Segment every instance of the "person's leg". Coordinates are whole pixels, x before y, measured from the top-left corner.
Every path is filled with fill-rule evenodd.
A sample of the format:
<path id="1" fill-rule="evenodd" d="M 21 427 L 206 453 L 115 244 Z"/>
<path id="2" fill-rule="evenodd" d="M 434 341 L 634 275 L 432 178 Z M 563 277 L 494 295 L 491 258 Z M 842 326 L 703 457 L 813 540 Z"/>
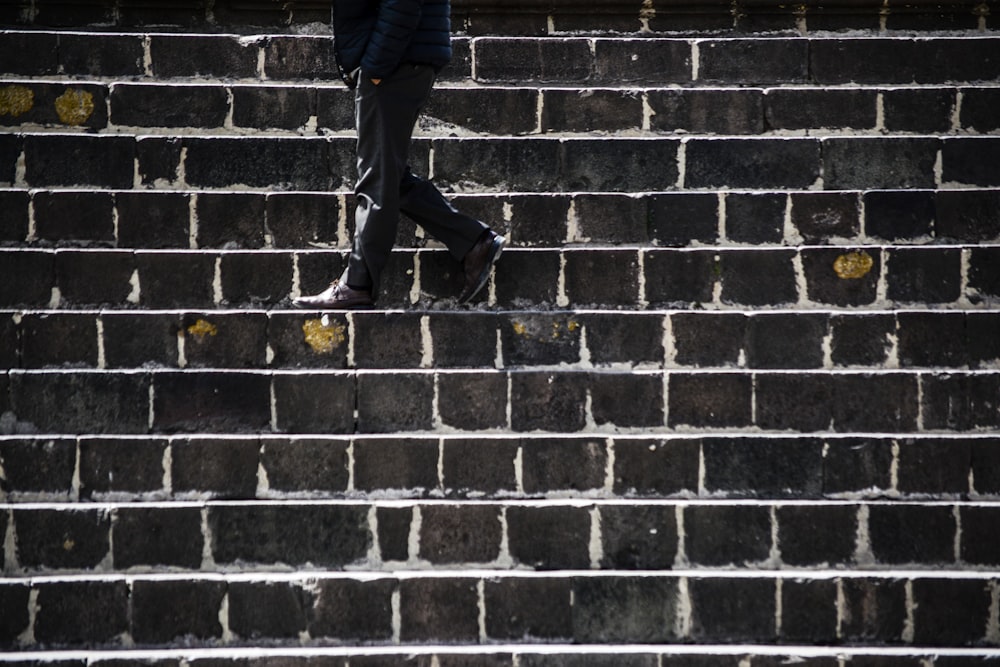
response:
<path id="1" fill-rule="evenodd" d="M 403 212 L 433 237 L 445 244 L 454 260 L 461 261 L 487 229 L 487 225 L 457 210 L 432 183 L 418 177 L 407 170 L 400 185 L 401 200 L 400 205 Z"/>

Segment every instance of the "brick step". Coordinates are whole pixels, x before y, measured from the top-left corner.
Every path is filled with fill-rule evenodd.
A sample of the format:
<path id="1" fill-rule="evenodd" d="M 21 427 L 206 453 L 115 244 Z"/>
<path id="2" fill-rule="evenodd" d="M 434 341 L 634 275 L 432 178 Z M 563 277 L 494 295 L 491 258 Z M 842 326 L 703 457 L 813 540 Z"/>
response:
<path id="1" fill-rule="evenodd" d="M 983 244 L 974 246 L 935 245 L 921 246 L 760 248 L 744 247 L 679 249 L 669 248 L 601 247 L 554 249 L 512 249 L 506 251 L 477 303 L 494 309 L 537 309 L 782 308 L 820 309 L 832 307 L 883 309 L 929 306 L 958 309 L 992 304 L 1000 294 L 997 270 L 999 246 Z M 0 308 L 82 308 L 98 306 L 157 309 L 203 309 L 286 306 L 292 296 L 319 292 L 342 273 L 344 251 L 251 250 L 247 251 L 208 250 L 21 249 L 1 248 L 0 269 L 7 279 L 0 285 Z M 381 308 L 451 308 L 463 285 L 461 266 L 445 250 L 394 250 L 385 271 L 378 302 Z"/>
<path id="2" fill-rule="evenodd" d="M 988 369 L 1000 367 L 1000 310 L 800 311 L 485 311 L 357 311 L 352 313 L 269 310 L 163 311 L 44 311 L 0 311 L 0 369 L 93 368 L 333 369 L 501 368 L 548 367 L 591 369 L 679 369 L 710 368 L 787 369 Z"/>
<path id="3" fill-rule="evenodd" d="M 1000 182 L 1000 136 L 887 136 L 763 137 L 598 137 L 568 138 L 545 136 L 494 138 L 470 137 L 415 138 L 410 157 L 416 171 L 431 175 L 443 188 L 469 192 L 658 192 L 670 190 L 740 189 L 761 190 L 847 190 L 976 187 L 996 188 Z M 327 191 L 350 188 L 356 174 L 354 137 L 164 136 L 95 135 L 44 132 L 0 135 L 0 185 L 34 189 L 63 187 L 120 190 L 152 186 L 176 189 L 259 189 Z"/>
<path id="4" fill-rule="evenodd" d="M 338 434 L 367 433 L 540 432 L 578 434 L 629 432 L 655 434 L 738 432 L 857 433 L 900 434 L 950 432 L 983 432 L 1000 426 L 996 400 L 1000 387 L 999 371 L 764 371 L 556 370 L 260 371 L 139 369 L 132 371 L 56 370 L 10 371 L 0 377 L 0 410 L 8 432 L 53 434 L 286 433 Z"/>
<path id="5" fill-rule="evenodd" d="M 808 577 L 813 569 L 888 570 L 994 569 L 1000 562 L 996 526 L 1000 518 L 1000 503 L 880 502 L 645 501 L 634 500 L 538 501 L 389 502 L 317 501 L 110 504 L 0 505 L 0 522 L 6 535 L 6 577 L 82 572 L 159 571 L 244 573 L 255 570 L 392 572 L 429 569 L 552 570 L 643 570 L 738 568 L 772 570 Z"/>
<path id="6" fill-rule="evenodd" d="M 544 574 L 464 573 L 203 576 L 165 575 L 8 579 L 0 583 L 12 614 L 4 625 L 6 646 L 36 650 L 48 647 L 150 648 L 183 642 L 186 647 L 238 647 L 250 641 L 289 646 L 345 642 L 392 647 L 435 644 L 460 645 L 561 643 L 614 645 L 639 643 L 699 645 L 757 643 L 788 652 L 780 643 L 825 644 L 828 648 L 891 645 L 919 655 L 936 647 L 994 649 L 1000 641 L 996 635 L 996 580 L 991 573 L 855 573 L 835 571 L 817 574 L 676 572 L 663 574 L 569 572 Z M 263 610 L 282 609 L 280 614 L 261 614 Z"/>
<path id="7" fill-rule="evenodd" d="M 611 36 L 569 37 L 455 37 L 455 56 L 444 79 L 518 83 L 533 82 L 585 83 L 589 85 L 723 83 L 738 85 L 803 84 L 921 84 L 991 82 L 1000 79 L 1000 37 L 990 34 L 884 36 L 872 33 L 852 36 L 692 37 Z M 67 76 L 247 80 L 338 79 L 328 36 L 262 34 L 258 35 L 29 31 L 0 31 L 0 52 L 10 55 L 0 59 L 0 74 L 12 76 Z"/>
<path id="8" fill-rule="evenodd" d="M 895 436 L 829 434 L 815 437 L 792 435 L 662 435 L 643 434 L 537 435 L 533 434 L 314 436 L 214 436 L 202 434 L 173 436 L 0 436 L 0 460 L 5 474 L 0 501 L 53 503 L 227 499 L 247 500 L 431 498 L 462 499 L 735 499 L 812 500 L 945 499 L 1000 500 L 1000 440 L 995 434 L 961 435 L 953 433 Z"/>
<path id="9" fill-rule="evenodd" d="M 1000 188 L 816 191 L 735 191 L 612 193 L 468 193 L 449 196 L 458 208 L 482 220 L 507 237 L 510 248 L 633 244 L 660 247 L 839 245 L 966 243 L 982 244 L 1000 241 Z M 354 194 L 342 190 L 333 192 L 105 190 L 55 190 L 11 188 L 0 190 L 0 245 L 7 247 L 115 247 L 125 249 L 281 249 L 350 248 L 353 231 Z M 396 238 L 403 248 L 435 245 L 405 217 Z"/>
<path id="10" fill-rule="evenodd" d="M 729 87 L 701 86 L 648 88 L 635 85 L 613 88 L 495 85 L 473 86 L 442 83 L 436 88 L 420 125 L 423 136 L 458 134 L 520 135 L 605 132 L 656 134 L 677 132 L 703 135 L 836 134 L 852 129 L 858 134 L 912 133 L 935 134 L 997 133 L 1000 121 L 993 110 L 1000 101 L 1000 88 L 994 84 L 971 86 L 843 86 Z M 195 83 L 131 82 L 90 83 L 71 78 L 44 81 L 15 79 L 0 80 L 0 89 L 8 99 L 7 110 L 0 114 L 0 125 L 15 131 L 45 127 L 117 132 L 170 132 L 180 128 L 197 129 L 206 134 L 221 132 L 307 134 L 353 131 L 353 95 L 338 83 L 259 82 L 255 83 L 199 82 Z"/>

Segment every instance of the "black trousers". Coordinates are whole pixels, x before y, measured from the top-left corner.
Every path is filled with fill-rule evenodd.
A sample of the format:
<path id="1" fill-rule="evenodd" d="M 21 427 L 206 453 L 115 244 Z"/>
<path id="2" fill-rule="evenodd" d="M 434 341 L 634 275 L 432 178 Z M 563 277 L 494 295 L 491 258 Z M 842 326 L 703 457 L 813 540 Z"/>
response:
<path id="1" fill-rule="evenodd" d="M 355 120 L 358 137 L 357 148 L 358 178 L 356 188 L 355 232 L 351 254 L 341 280 L 352 288 L 371 289 L 374 297 L 378 293 L 381 273 L 386 264 L 395 241 L 400 214 L 405 213 L 434 238 L 444 243 L 455 260 L 461 260 L 487 228 L 485 224 L 456 210 L 432 183 L 413 174 L 408 165 L 408 154 L 414 128 L 434 84 L 436 73 L 430 66 L 403 64 L 396 72 L 376 85 L 362 76 L 355 93 Z"/>

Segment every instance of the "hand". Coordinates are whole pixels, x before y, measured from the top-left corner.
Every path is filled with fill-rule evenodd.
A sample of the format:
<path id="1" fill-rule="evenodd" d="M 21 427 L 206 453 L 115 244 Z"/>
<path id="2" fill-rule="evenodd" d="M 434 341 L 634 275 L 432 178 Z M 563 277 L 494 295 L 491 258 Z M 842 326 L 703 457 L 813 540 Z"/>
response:
<path id="1" fill-rule="evenodd" d="M 372 78 L 371 81 L 375 86 L 377 86 L 381 83 L 382 79 L 380 78 Z"/>

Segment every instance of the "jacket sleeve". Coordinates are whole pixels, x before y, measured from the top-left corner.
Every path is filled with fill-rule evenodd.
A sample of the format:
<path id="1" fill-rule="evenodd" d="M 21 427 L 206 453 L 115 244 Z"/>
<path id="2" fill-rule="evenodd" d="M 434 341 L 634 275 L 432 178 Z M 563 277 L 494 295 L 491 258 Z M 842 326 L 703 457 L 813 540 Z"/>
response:
<path id="1" fill-rule="evenodd" d="M 393 73 L 400 64 L 420 23 L 423 0 L 382 0 L 379 4 L 378 18 L 373 32 L 366 48 L 361 67 L 365 76 L 376 78 L 384 78 Z"/>

